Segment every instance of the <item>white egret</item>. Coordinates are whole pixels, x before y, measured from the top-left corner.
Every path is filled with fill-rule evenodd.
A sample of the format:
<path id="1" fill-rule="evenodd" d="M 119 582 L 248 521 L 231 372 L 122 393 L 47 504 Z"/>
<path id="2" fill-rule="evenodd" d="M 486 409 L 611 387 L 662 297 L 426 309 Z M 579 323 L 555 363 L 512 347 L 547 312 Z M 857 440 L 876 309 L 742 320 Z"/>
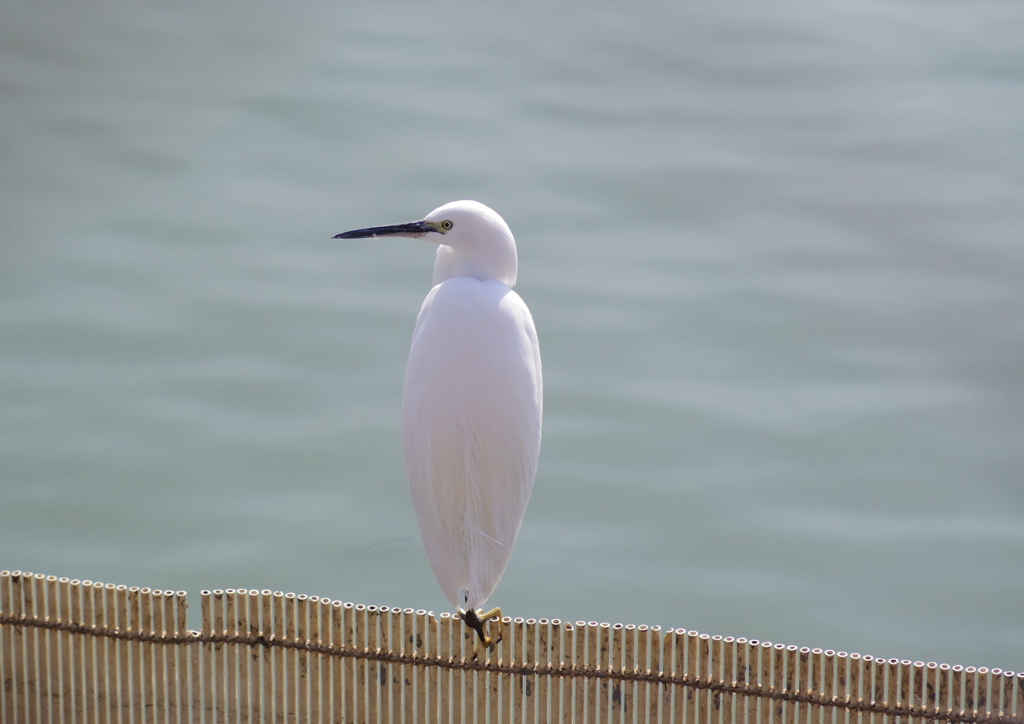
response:
<path id="1" fill-rule="evenodd" d="M 507 565 L 526 510 L 536 472 L 541 438 L 542 376 L 538 340 L 530 312 L 515 290 L 518 251 L 508 225 L 496 212 L 479 202 L 464 200 L 442 205 L 420 221 L 348 231 L 333 237 L 345 239 L 399 236 L 420 238 L 438 244 L 431 288 L 417 316 L 405 378 L 402 407 L 402 434 L 406 470 L 426 552 L 443 592 L 487 646 L 493 641 L 484 631 L 484 622 L 501 616 L 501 609 L 478 613 L 497 585 Z"/>

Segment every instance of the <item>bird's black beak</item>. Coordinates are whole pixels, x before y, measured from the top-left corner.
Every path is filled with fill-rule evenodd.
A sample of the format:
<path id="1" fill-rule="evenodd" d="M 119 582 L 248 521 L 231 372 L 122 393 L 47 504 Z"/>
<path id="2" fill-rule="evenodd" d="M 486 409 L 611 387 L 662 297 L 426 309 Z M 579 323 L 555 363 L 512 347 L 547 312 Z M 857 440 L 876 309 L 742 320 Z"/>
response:
<path id="1" fill-rule="evenodd" d="M 427 233 L 436 232 L 436 228 L 429 222 L 420 220 L 415 222 L 358 229 L 341 233 L 332 238 L 337 239 L 375 238 L 385 236 L 400 236 L 419 237 Z"/>

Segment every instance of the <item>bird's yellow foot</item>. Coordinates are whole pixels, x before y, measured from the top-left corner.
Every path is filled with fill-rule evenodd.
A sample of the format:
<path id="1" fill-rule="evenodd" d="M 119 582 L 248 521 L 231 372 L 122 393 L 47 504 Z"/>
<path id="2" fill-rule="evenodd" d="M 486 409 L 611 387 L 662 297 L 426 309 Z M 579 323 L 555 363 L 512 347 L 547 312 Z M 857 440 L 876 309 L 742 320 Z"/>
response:
<path id="1" fill-rule="evenodd" d="M 479 614 L 473 609 L 462 612 L 461 616 L 466 625 L 476 631 L 481 641 L 485 646 L 490 647 L 496 644 L 502 640 L 502 610 L 497 607 L 485 613 Z M 495 620 L 498 629 L 497 636 L 493 638 L 485 634 L 484 629 L 484 623 L 491 620 Z"/>

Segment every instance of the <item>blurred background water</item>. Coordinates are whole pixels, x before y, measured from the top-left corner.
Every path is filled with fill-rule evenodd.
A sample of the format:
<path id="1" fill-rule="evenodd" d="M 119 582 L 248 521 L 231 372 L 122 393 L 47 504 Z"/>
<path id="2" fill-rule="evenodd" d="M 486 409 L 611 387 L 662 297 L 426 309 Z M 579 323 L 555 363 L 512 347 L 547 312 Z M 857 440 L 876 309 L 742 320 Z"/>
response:
<path id="1" fill-rule="evenodd" d="M 476 198 L 499 210 L 520 246 L 520 293 L 531 307 L 541 336 L 546 386 L 544 445 L 535 493 L 510 566 L 492 601 L 514 616 L 644 623 L 885 656 L 1024 670 L 1024 43 L 1024 5 L 1013 2 L 710 1 L 629 5 L 571 3 L 517 10 L 409 3 L 179 3 L 166 7 L 116 1 L 7 5 L 0 40 L 0 567 L 164 589 L 273 588 L 373 604 L 447 610 L 423 553 L 401 463 L 398 421 L 403 369 L 415 313 L 430 284 L 433 247 L 413 240 L 334 242 L 331 235 L 350 228 L 415 219 L 452 198 Z"/>

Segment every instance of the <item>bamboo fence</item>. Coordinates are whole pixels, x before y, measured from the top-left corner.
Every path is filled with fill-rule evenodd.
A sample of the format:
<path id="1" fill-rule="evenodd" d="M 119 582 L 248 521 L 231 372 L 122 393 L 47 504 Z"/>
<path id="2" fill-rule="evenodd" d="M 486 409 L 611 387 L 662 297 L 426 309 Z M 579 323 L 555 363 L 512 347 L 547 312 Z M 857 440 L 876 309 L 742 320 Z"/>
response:
<path id="1" fill-rule="evenodd" d="M 505 618 L 501 642 L 487 650 L 453 614 L 350 604 L 311 596 L 252 590 L 203 591 L 201 595 L 201 631 L 186 630 L 187 594 L 6 571 L 0 573 L 0 721 L 4 724 L 68 723 L 131 724 L 337 723 L 342 722 L 540 723 L 863 724 L 955 722 L 1024 723 L 1024 675 L 1000 670 L 880 658 L 647 626 Z"/>

